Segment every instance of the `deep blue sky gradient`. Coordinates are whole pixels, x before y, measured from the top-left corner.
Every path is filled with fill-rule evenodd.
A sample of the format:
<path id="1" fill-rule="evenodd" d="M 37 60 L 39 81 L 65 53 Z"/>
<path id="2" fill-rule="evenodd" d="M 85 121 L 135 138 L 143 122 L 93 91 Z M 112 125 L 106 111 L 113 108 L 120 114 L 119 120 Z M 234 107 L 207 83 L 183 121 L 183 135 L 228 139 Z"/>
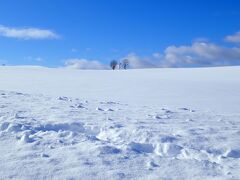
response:
<path id="1" fill-rule="evenodd" d="M 33 27 L 38 28 L 51 29 L 62 37 L 56 40 L 23 40 L 11 38 L 0 37 L 0 59 L 6 59 L 8 64 L 16 65 L 19 64 L 38 64 L 52 67 L 62 65 L 65 59 L 72 58 L 79 58 L 96 59 L 106 63 L 111 59 L 115 58 L 119 58 L 129 53 L 134 52 L 140 55 L 147 55 L 157 52 L 163 52 L 166 47 L 172 45 L 190 45 L 197 38 L 206 38 L 215 43 L 224 44 L 223 38 L 227 35 L 235 33 L 240 30 L 240 0 L 126 0 L 22 0 L 1 0 L 0 5 L 0 25 L 11 27 Z M 42 57 L 44 62 L 31 61 L 25 57 Z M 78 51 L 72 52 L 73 47 Z"/>

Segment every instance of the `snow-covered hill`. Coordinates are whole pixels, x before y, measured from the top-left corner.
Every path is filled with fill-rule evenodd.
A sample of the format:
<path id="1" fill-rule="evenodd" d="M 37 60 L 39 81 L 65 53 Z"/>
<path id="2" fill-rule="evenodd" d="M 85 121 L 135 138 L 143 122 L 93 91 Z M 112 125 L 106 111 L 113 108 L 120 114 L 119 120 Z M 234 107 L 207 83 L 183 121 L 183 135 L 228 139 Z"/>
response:
<path id="1" fill-rule="evenodd" d="M 40 67 L 0 67 L 0 179 L 203 179 L 240 179 L 240 147 L 239 143 L 240 135 L 240 67 L 203 68 L 187 69 L 157 69 L 114 71 L 83 71 L 64 69 L 51 69 Z"/>
<path id="2" fill-rule="evenodd" d="M 167 69 L 148 69 L 120 71 L 98 70 L 82 70 L 56 69 L 51 69 L 40 67 L 29 67 L 0 67 L 0 89 L 14 91 L 23 92 L 33 94 L 44 94 L 54 96 L 61 96 L 82 97 L 87 99 L 100 100 L 114 100 L 139 105 L 156 105 L 172 107 L 186 106 L 197 109 L 218 111 L 219 113 L 228 112 L 235 113 L 236 111 L 240 112 L 239 103 L 240 105 L 240 67 L 199 68 L 190 69 Z"/>

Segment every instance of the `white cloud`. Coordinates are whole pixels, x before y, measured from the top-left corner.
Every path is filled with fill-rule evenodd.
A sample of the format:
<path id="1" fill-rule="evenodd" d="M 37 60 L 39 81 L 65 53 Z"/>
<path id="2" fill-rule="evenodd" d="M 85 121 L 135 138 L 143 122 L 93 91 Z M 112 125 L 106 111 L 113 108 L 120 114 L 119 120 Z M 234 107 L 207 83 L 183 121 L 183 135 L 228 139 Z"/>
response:
<path id="1" fill-rule="evenodd" d="M 240 42 L 240 32 L 238 32 L 232 35 L 229 35 L 225 37 L 225 40 L 229 42 L 238 43 Z"/>
<path id="2" fill-rule="evenodd" d="M 189 66 L 211 66 L 230 65 L 234 65 L 238 63 L 239 65 L 240 61 L 240 48 L 234 47 L 230 48 L 226 47 L 222 47 L 211 43 L 199 42 L 195 42 L 197 43 L 194 43 L 190 46 L 178 46 L 180 47 L 172 46 L 166 48 L 164 57 L 162 61 L 162 64 L 166 66 L 174 67 Z"/>
<path id="3" fill-rule="evenodd" d="M 209 42 L 207 39 L 200 38 L 196 40 L 190 45 L 185 45 L 177 46 L 173 45 L 166 48 L 163 53 L 156 52 L 149 56 L 140 56 L 134 53 L 131 53 L 124 57 L 119 59 L 120 61 L 124 59 L 128 59 L 129 63 L 129 67 L 135 69 L 146 68 L 169 67 L 198 67 L 217 66 L 236 65 L 240 65 L 240 47 L 232 46 L 234 47 L 222 46 Z M 89 61 L 85 59 L 72 59 L 67 61 L 66 66 L 79 69 L 109 69 L 109 67 L 100 63 L 99 61 Z M 228 41 L 240 42 L 240 32 L 232 36 L 227 36 Z M 239 40 L 237 39 L 239 35 Z"/>
<path id="4" fill-rule="evenodd" d="M 74 53 L 78 51 L 77 49 L 73 48 L 72 47 L 71 52 L 73 52 Z"/>
<path id="5" fill-rule="evenodd" d="M 129 66 L 132 68 L 145 68 L 168 67 L 196 67 L 211 66 L 234 65 L 240 65 L 240 48 L 236 47 L 223 47 L 212 43 L 202 42 L 196 42 L 189 46 L 170 46 L 166 48 L 163 54 L 155 53 L 150 56 L 146 57 L 141 57 L 133 53 L 131 53 L 122 59 L 127 58 L 129 61 Z"/>
<path id="6" fill-rule="evenodd" d="M 129 63 L 131 68 L 141 68 L 164 67 L 191 67 L 212 66 L 235 65 L 240 65 L 240 47 L 228 47 L 220 46 L 216 44 L 210 42 L 205 38 L 196 38 L 191 45 L 185 45 L 177 46 L 173 45 L 168 47 L 164 50 L 164 53 L 160 53 L 156 52 L 150 56 L 146 57 L 141 57 L 133 53 L 130 54 L 123 58 L 129 59 Z M 226 36 L 225 40 L 231 42 L 236 42 L 234 43 L 240 42 L 240 32 L 238 32 L 233 35 Z"/>
<path id="7" fill-rule="evenodd" d="M 160 53 L 156 52 L 151 55 L 156 58 L 161 58 L 162 56 Z"/>
<path id="8" fill-rule="evenodd" d="M 129 67 L 135 69 L 147 68 L 151 68 L 158 67 L 158 63 L 160 62 L 156 62 L 155 59 L 154 55 L 150 57 L 141 57 L 134 53 L 131 53 L 129 54 L 120 60 L 127 59 L 128 59 L 129 63 Z"/>
<path id="9" fill-rule="evenodd" d="M 129 63 L 129 67 L 135 69 L 149 68 L 168 67 L 201 67 L 212 66 L 235 65 L 240 65 L 240 48 L 236 47 L 225 47 L 216 45 L 216 44 L 204 42 L 195 42 L 188 46 L 170 46 L 165 49 L 164 53 L 153 53 L 152 55 L 143 57 L 138 55 L 134 53 L 131 53 L 124 57 L 119 60 L 128 59 Z M 82 69 L 109 69 L 109 67 L 103 64 L 98 61 L 91 61 L 84 59 L 68 59 L 65 65 L 69 68 Z"/>
<path id="10" fill-rule="evenodd" d="M 0 25 L 0 36 L 8 37 L 10 38 L 27 39 L 56 39 L 60 37 L 57 34 L 50 30 L 45 29 L 31 28 L 12 28 Z"/>
<path id="11" fill-rule="evenodd" d="M 44 60 L 44 59 L 40 57 L 36 57 L 38 58 L 35 58 L 35 61 L 39 62 L 43 62 Z"/>
<path id="12" fill-rule="evenodd" d="M 87 70 L 88 69 L 96 70 L 109 69 L 109 67 L 103 64 L 98 61 L 94 60 L 80 59 L 74 58 L 76 59 L 69 59 L 65 62 L 66 68 L 81 69 Z"/>

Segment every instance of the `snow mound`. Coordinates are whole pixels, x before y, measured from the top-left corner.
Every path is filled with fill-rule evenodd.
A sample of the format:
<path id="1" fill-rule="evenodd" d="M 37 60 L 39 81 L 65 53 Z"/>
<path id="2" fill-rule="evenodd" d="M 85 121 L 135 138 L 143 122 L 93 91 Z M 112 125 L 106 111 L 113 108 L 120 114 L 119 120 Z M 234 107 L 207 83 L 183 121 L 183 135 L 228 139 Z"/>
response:
<path id="1" fill-rule="evenodd" d="M 180 146 L 175 144 L 169 143 L 164 143 L 162 144 L 157 144 L 156 147 L 155 152 L 156 154 L 161 156 L 176 157 L 180 154 L 182 149 L 184 149 Z"/>

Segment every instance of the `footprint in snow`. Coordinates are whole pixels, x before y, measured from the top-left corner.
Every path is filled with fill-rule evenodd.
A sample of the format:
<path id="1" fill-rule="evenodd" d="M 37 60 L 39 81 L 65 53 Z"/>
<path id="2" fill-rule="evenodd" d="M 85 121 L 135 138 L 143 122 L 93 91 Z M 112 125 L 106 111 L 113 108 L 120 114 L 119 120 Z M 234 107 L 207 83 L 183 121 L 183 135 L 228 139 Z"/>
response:
<path id="1" fill-rule="evenodd" d="M 106 108 L 108 109 L 105 109 L 105 111 L 110 111 L 110 112 L 114 111 L 114 110 L 110 108 Z"/>
<path id="2" fill-rule="evenodd" d="M 175 113 L 173 111 L 163 108 L 161 110 L 165 112 L 167 114 Z"/>
<path id="3" fill-rule="evenodd" d="M 43 154 L 42 152 L 41 157 L 46 158 L 48 158 L 50 156 L 44 153 Z"/>
<path id="4" fill-rule="evenodd" d="M 79 104 L 72 105 L 69 107 L 73 108 L 84 109 L 88 109 L 82 105 L 84 104 L 79 103 Z"/>
<path id="5" fill-rule="evenodd" d="M 82 104 L 78 104 L 74 106 L 77 108 L 85 108 Z"/>
<path id="6" fill-rule="evenodd" d="M 105 111 L 105 110 L 99 107 L 97 107 L 96 110 L 99 111 Z"/>
<path id="7" fill-rule="evenodd" d="M 170 118 L 169 115 L 168 115 L 164 114 L 166 115 L 156 115 L 152 117 L 155 119 L 169 119 Z"/>
<path id="8" fill-rule="evenodd" d="M 154 170 L 152 169 L 160 166 L 153 161 L 149 161 L 148 163 L 147 161 L 147 168 L 148 166 L 149 170 Z"/>
<path id="9" fill-rule="evenodd" d="M 102 109 L 104 108 L 97 107 L 96 110 L 99 111 L 106 111 L 113 112 L 114 110 L 110 108 Z"/>
<path id="10" fill-rule="evenodd" d="M 67 97 L 63 96 L 61 96 L 57 98 L 58 100 L 67 101 L 73 101 Z"/>
<path id="11" fill-rule="evenodd" d="M 182 107 L 184 108 L 177 108 L 180 110 L 185 111 L 194 112 L 196 111 L 188 108 Z"/>
<path id="12" fill-rule="evenodd" d="M 113 121 L 113 119 L 109 117 L 107 117 L 108 122 L 109 121 Z"/>
<path id="13" fill-rule="evenodd" d="M 14 94 L 19 95 L 25 95 L 22 93 L 17 92 Z"/>
<path id="14" fill-rule="evenodd" d="M 100 104 L 118 104 L 118 103 L 113 101 L 110 101 L 106 102 L 100 102 Z"/>
<path id="15" fill-rule="evenodd" d="M 177 108 L 180 110 L 185 111 L 189 111 L 190 109 L 183 107 L 181 108 Z"/>
<path id="16" fill-rule="evenodd" d="M 189 118 L 184 121 L 186 122 L 193 122 L 195 120 Z"/>
<path id="17" fill-rule="evenodd" d="M 121 153 L 121 150 L 113 146 L 103 146 L 99 148 L 100 152 L 100 154 L 117 154 Z"/>
<path id="18" fill-rule="evenodd" d="M 115 124 L 112 126 L 109 127 L 111 128 L 120 128 L 125 127 L 121 124 L 117 124 L 119 123 Z"/>
<path id="19" fill-rule="evenodd" d="M 173 136 L 162 136 L 160 139 L 162 143 L 171 143 L 177 141 L 177 138 Z"/>

